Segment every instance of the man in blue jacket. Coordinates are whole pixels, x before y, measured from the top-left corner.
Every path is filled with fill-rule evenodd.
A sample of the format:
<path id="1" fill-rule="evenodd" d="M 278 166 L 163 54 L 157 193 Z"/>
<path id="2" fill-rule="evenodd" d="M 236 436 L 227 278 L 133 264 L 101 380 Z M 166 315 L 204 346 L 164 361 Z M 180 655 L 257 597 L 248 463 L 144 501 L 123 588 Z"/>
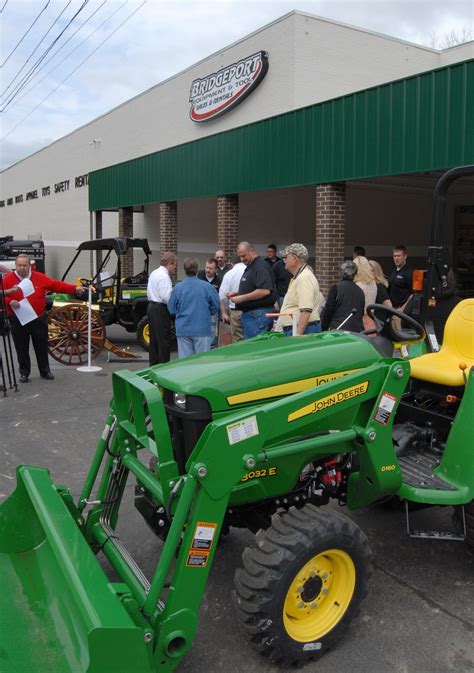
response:
<path id="1" fill-rule="evenodd" d="M 168 302 L 168 311 L 175 316 L 175 323 L 178 346 L 178 357 L 182 358 L 192 354 L 210 350 L 212 339 L 212 329 L 211 316 L 217 313 L 219 309 L 219 296 L 212 284 L 197 278 L 198 262 L 195 258 L 187 258 L 184 262 L 184 270 L 187 278 L 175 286 Z"/>

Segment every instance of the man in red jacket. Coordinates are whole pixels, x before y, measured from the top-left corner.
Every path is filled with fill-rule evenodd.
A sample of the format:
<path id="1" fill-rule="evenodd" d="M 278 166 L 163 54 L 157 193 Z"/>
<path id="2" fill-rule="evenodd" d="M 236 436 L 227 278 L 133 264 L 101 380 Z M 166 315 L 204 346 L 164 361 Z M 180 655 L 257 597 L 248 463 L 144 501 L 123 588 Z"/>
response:
<path id="1" fill-rule="evenodd" d="M 31 369 L 31 363 L 29 353 L 30 336 L 34 347 L 41 378 L 48 380 L 55 379 L 49 368 L 48 351 L 48 337 L 47 316 L 45 310 L 45 294 L 49 291 L 71 294 L 84 292 L 87 288 L 55 280 L 42 273 L 32 270 L 29 255 L 20 254 L 15 261 L 15 270 L 9 273 L 3 277 L 3 284 L 11 331 L 18 359 L 20 375 L 20 381 L 24 383 L 28 382 Z M 30 280 L 35 291 L 26 297 L 38 317 L 23 326 L 16 316 L 13 309 L 20 309 L 20 301 L 25 298 L 21 287 L 11 293 L 6 293 L 26 278 Z"/>

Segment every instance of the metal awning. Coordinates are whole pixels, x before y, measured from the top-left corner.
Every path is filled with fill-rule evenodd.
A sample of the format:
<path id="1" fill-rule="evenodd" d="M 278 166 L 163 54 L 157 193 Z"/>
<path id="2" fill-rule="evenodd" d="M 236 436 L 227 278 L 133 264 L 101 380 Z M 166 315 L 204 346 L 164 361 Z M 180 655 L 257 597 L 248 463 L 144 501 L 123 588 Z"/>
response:
<path id="1" fill-rule="evenodd" d="M 89 210 L 98 210 L 208 196 L 267 190 L 410 173 L 441 170 L 474 162 L 474 59 L 472 59 L 303 108 L 114 165 L 89 173 Z"/>

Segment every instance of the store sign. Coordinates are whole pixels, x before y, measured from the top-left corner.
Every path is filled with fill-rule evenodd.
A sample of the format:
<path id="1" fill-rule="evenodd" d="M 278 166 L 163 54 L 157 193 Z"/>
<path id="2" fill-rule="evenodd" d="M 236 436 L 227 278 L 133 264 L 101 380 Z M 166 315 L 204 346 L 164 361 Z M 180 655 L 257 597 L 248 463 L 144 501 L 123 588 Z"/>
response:
<path id="1" fill-rule="evenodd" d="M 190 117 L 192 121 L 199 122 L 208 121 L 224 114 L 244 100 L 260 83 L 264 78 L 268 69 L 268 59 L 266 51 L 260 51 L 256 53 L 203 78 L 194 80 L 191 85 L 189 101 L 191 102 Z"/>
<path id="2" fill-rule="evenodd" d="M 41 187 L 41 196 L 46 197 L 51 195 L 53 190 L 55 194 L 60 194 L 70 190 L 71 181 L 69 178 L 55 183 L 53 189 L 50 185 Z M 74 184 L 76 189 L 88 186 L 88 173 L 75 177 Z M 24 199 L 24 195 L 21 194 L 14 197 L 9 197 L 6 201 L 6 206 L 23 203 Z M 26 192 L 25 197 L 26 201 L 36 200 L 39 199 L 40 189 L 35 189 L 30 191 Z M 0 208 L 5 207 L 5 199 L 0 199 Z"/>

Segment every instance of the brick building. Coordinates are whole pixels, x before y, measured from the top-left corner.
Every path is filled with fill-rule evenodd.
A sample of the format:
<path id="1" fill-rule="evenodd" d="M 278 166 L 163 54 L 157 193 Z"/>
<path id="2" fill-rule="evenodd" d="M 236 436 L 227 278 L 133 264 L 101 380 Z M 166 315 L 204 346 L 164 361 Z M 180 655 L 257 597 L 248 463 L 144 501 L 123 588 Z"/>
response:
<path id="1" fill-rule="evenodd" d="M 158 264 L 160 250 L 174 249 L 181 259 L 192 253 L 202 262 L 220 246 L 231 256 L 239 239 L 252 240 L 261 253 L 273 241 L 279 249 L 296 240 L 309 247 L 323 290 L 332 284 L 341 258 L 350 255 L 353 245 L 361 245 L 390 272 L 392 244 L 406 243 L 413 261 L 423 263 L 431 217 L 431 194 L 438 175 L 447 168 L 474 162 L 474 66 L 472 42 L 440 51 L 295 11 L 218 52 L 3 171 L 0 190 L 0 235 L 12 233 L 21 238 L 41 234 L 46 243 L 48 272 L 60 275 L 78 242 L 93 237 L 120 235 L 146 236 L 154 253 L 152 264 Z M 449 196 L 449 241 L 466 285 L 474 278 L 474 190 L 471 180 L 457 183 Z M 132 273 L 133 259 L 128 259 L 126 273 Z"/>

